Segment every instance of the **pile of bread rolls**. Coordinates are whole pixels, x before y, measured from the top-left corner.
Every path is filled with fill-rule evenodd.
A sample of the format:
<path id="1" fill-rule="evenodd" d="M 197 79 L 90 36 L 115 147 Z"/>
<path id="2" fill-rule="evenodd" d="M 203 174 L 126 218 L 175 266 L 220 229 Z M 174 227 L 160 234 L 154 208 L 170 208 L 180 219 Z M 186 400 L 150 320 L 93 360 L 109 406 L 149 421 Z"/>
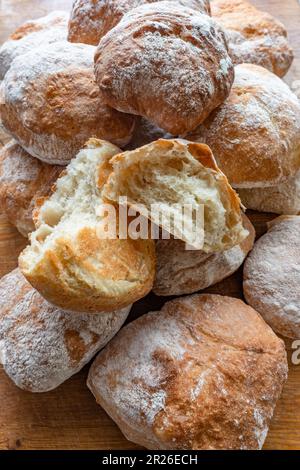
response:
<path id="1" fill-rule="evenodd" d="M 274 334 L 300 339 L 300 102 L 282 79 L 294 59 L 283 24 L 243 0 L 116 0 L 75 0 L 70 15 L 61 11 L 24 24 L 0 47 L 0 113 L 2 126 L 12 139 L 0 152 L 0 205 L 10 221 L 30 241 L 19 257 L 19 267 L 0 280 L 0 359 L 4 369 L 18 387 L 34 392 L 48 392 L 79 371 L 102 348 L 90 370 L 87 384 L 97 401 L 114 420 L 128 439 L 150 449 L 261 449 L 288 371 L 285 343 Z M 118 230 L 113 240 L 101 235 L 101 210 L 107 203 L 116 208 L 126 196 L 126 211 L 149 206 L 184 205 L 192 200 L 196 207 L 204 206 L 204 233 L 202 245 L 191 249 L 191 232 L 183 234 L 175 227 L 180 217 L 174 212 L 175 228 L 170 228 L 164 218 L 147 220 L 170 235 L 168 239 L 124 238 Z M 228 296 L 198 293 L 236 272 L 245 262 L 244 285 L 245 302 Z M 121 329 L 133 304 L 153 290 L 157 296 L 184 296 L 168 301 L 160 311 L 147 313 Z M 255 229 L 244 213 L 247 208 L 279 214 L 255 245 Z"/>

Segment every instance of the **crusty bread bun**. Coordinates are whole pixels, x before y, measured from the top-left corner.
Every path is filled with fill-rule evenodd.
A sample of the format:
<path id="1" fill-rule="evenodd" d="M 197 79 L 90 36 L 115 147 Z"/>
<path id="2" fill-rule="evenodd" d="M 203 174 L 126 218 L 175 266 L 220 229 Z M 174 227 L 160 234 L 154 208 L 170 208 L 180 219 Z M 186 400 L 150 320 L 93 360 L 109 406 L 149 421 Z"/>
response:
<path id="1" fill-rule="evenodd" d="M 300 216 L 281 216 L 270 222 L 268 232 L 259 239 L 255 245 L 244 266 L 244 294 L 248 303 L 256 309 L 273 329 L 281 335 L 295 339 L 300 339 L 300 220 Z"/>
<path id="2" fill-rule="evenodd" d="M 58 179 L 53 194 L 40 208 L 36 216 L 37 230 L 31 234 L 31 243 L 20 256 L 19 264 L 23 273 L 29 282 L 51 303 L 67 311 L 98 313 L 104 311 L 112 311 L 126 306 L 143 297 L 151 290 L 155 274 L 155 248 L 153 240 L 114 239 L 109 239 L 105 233 L 105 227 L 100 226 L 103 216 L 100 210 L 102 202 L 102 187 L 110 170 L 109 159 L 121 151 L 110 143 L 93 139 L 88 144 L 67 167 L 65 174 Z"/>
<path id="3" fill-rule="evenodd" d="M 135 128 L 132 139 L 125 149 L 128 150 L 133 150 L 148 144 L 162 138 L 167 139 L 175 138 L 172 135 L 167 133 L 163 130 L 150 121 L 144 118 L 137 118 Z"/>
<path id="4" fill-rule="evenodd" d="M 115 26 L 116 26 L 126 13 L 138 6 L 145 4 L 158 2 L 157 0 L 74 0 L 69 23 L 69 29 L 68 40 L 72 42 L 80 42 L 97 46 L 102 37 Z M 202 13 L 210 14 L 210 7 L 209 0 L 176 0 L 177 3 L 192 8 Z"/>
<path id="5" fill-rule="evenodd" d="M 0 80 L 3 79 L 11 64 L 15 58 L 26 53 L 35 48 L 47 47 L 47 45 L 55 42 L 62 41 L 67 39 L 68 13 L 63 11 L 54 11 L 44 17 L 34 20 L 27 21 L 9 36 L 8 40 L 1 45 L 0 50 Z"/>
<path id="6" fill-rule="evenodd" d="M 243 229 L 239 198 L 230 186 L 226 178 L 217 167 L 211 151 L 206 145 L 194 144 L 185 141 L 161 139 L 136 150 L 125 152 L 112 159 L 113 172 L 111 173 L 103 190 L 103 197 L 109 201 L 118 202 L 121 197 L 128 197 L 125 203 L 148 218 L 167 232 L 197 248 L 209 252 L 228 249 L 242 241 L 247 235 L 247 231 Z M 198 241 L 195 214 L 184 213 L 183 208 L 189 205 L 199 212 L 203 206 L 204 230 L 204 237 Z M 171 208 L 172 219 L 170 222 L 170 212 Z"/>
<path id="7" fill-rule="evenodd" d="M 45 301 L 31 286 L 17 269 L 0 279 L 0 360 L 5 371 L 18 387 L 33 392 L 44 392 L 54 389 L 82 368 L 117 332 L 125 321 L 130 310 L 130 306 L 114 312 L 106 312 L 99 315 L 73 315 L 56 308 Z"/>
<path id="8" fill-rule="evenodd" d="M 120 113 L 103 104 L 93 73 L 93 59 L 95 48 L 84 44 L 74 44 L 66 42 L 58 42 L 32 51 L 15 59 L 4 79 L 0 106 L 2 122 L 7 131 L 33 156 L 47 163 L 64 165 L 68 163 L 90 137 L 96 137 L 110 141 L 118 145 L 124 146 L 130 141 L 134 127 L 135 117 Z"/>
<path id="9" fill-rule="evenodd" d="M 278 214 L 292 215 L 296 215 L 300 213 L 300 170 L 296 175 L 288 178 L 278 185 L 273 187 L 259 188 L 239 189 L 238 192 L 244 206 L 251 209 L 263 212 L 270 212 Z"/>
<path id="10" fill-rule="evenodd" d="M 47 196 L 50 192 L 52 186 L 58 177 L 62 170 L 61 166 L 46 164 L 31 156 L 24 150 L 13 140 L 12 140 L 0 150 L 0 208 L 6 215 L 8 219 L 19 231 L 23 236 L 27 237 L 35 228 L 33 220 L 33 212 L 39 198 Z"/>
<path id="11" fill-rule="evenodd" d="M 219 282 L 228 277 L 238 270 L 243 263 L 249 252 L 253 247 L 255 236 L 255 230 L 249 219 L 243 214 L 243 223 L 244 227 L 249 233 L 248 237 L 239 244 L 228 250 L 215 253 L 208 254 L 200 250 L 187 250 L 185 243 L 180 240 L 172 239 L 158 240 L 156 246 L 157 265 L 156 272 L 156 277 L 153 289 L 154 293 L 159 296 L 165 296 L 191 294 L 204 289 Z"/>
<path id="12" fill-rule="evenodd" d="M 235 81 L 229 97 L 218 109 L 214 111 L 204 123 L 186 137 L 190 140 L 205 143 L 210 146 L 220 168 L 226 175 L 233 186 L 237 188 L 251 188 L 275 186 L 291 176 L 295 176 L 300 167 L 300 102 L 297 97 L 282 80 L 262 67 L 250 64 L 242 64 L 235 67 Z"/>
<path id="13" fill-rule="evenodd" d="M 288 371 L 286 355 L 284 344 L 272 331 L 255 311 L 240 300 L 216 295 L 195 295 L 174 300 L 165 304 L 161 311 L 144 315 L 124 328 L 97 357 L 90 370 L 88 378 L 88 386 L 98 402 L 118 425 L 126 438 L 149 449 L 173 450 L 230 449 L 261 449 L 267 434 L 269 423 Z"/>
<path id="14" fill-rule="evenodd" d="M 164 1 L 140 6 L 126 14 L 117 26 L 101 39 L 95 57 L 95 73 L 103 98 L 107 104 L 120 111 L 143 116 L 153 122 L 159 127 L 175 135 L 193 130 L 219 105 L 227 98 L 234 78 L 233 66 L 227 50 L 225 35 L 221 27 L 207 15 L 171 2 Z"/>
<path id="15" fill-rule="evenodd" d="M 229 51 L 234 64 L 247 63 L 253 63 L 264 67 L 281 77 L 285 75 L 290 67 L 293 60 L 293 51 L 288 41 L 286 29 L 282 23 L 269 14 L 259 10 L 250 3 L 244 0 L 215 0 L 211 3 L 212 17 L 224 27 L 228 40 Z"/>

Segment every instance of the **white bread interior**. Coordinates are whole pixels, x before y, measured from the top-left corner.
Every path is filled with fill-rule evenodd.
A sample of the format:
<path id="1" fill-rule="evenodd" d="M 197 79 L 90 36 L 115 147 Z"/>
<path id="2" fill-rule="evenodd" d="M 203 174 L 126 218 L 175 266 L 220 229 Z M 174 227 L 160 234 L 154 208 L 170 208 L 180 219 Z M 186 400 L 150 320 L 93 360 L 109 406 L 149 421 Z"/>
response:
<path id="1" fill-rule="evenodd" d="M 217 166 L 210 150 L 206 145 L 190 143 L 182 140 L 169 140 L 159 139 L 159 140 L 140 148 L 120 154 L 112 159 L 111 163 L 114 170 L 103 189 L 103 197 L 110 201 L 119 202 L 120 197 L 126 196 L 128 205 L 143 211 L 138 205 L 144 205 L 150 212 L 151 204 L 155 204 L 163 208 L 168 204 L 183 206 L 189 204 L 196 208 L 204 205 L 204 238 L 203 245 L 197 248 L 209 252 L 222 251 L 238 244 L 249 234 L 243 227 L 241 216 L 240 201 L 237 195 L 228 183 L 227 179 Z M 192 245 L 194 241 L 194 232 L 183 233 L 182 240 Z M 171 230 L 169 225 L 164 225 L 164 218 L 159 225 L 164 229 L 179 239 L 178 233 Z M 176 221 L 181 220 L 182 212 L 177 210 L 174 205 L 174 226 L 176 226 Z M 148 211 L 149 218 L 155 223 L 156 221 Z"/>

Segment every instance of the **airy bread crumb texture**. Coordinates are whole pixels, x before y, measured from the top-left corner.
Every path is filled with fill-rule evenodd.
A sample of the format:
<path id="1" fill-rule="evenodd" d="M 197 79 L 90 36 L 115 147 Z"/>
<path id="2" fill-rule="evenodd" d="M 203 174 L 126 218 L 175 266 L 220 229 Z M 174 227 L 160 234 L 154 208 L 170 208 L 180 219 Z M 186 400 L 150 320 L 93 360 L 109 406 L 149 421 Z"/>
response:
<path id="1" fill-rule="evenodd" d="M 101 228 L 102 214 L 98 212 L 102 203 L 102 185 L 109 170 L 109 159 L 120 151 L 117 147 L 107 142 L 91 139 L 86 146 L 68 166 L 64 175 L 58 179 L 52 196 L 42 204 L 36 215 L 36 231 L 32 233 L 30 239 L 31 243 L 20 256 L 19 261 L 22 272 L 32 285 L 50 302 L 66 310 L 81 312 L 98 312 L 104 310 L 112 310 L 126 306 L 147 294 L 152 289 L 155 267 L 155 251 L 154 242 L 150 240 L 121 240 L 117 238 L 112 240 L 102 237 Z"/>
<path id="2" fill-rule="evenodd" d="M 194 246 L 195 240 L 196 222 L 195 215 L 197 210 L 204 208 L 204 240 L 202 246 L 196 246 L 207 252 L 213 252 L 228 249 L 239 243 L 247 236 L 248 232 L 243 228 L 239 198 L 230 186 L 226 178 L 217 167 L 211 152 L 206 145 L 194 144 L 177 140 L 167 140 L 162 139 L 132 151 L 125 152 L 112 159 L 113 171 L 104 187 L 103 194 L 104 198 L 117 203 L 121 197 L 127 196 L 127 203 L 130 207 L 135 208 L 172 235 Z M 182 208 L 187 204 L 195 209 L 192 221 L 188 220 L 188 214 L 183 214 Z M 168 207 L 172 207 L 173 223 L 170 223 Z M 179 232 L 176 228 L 181 226 L 184 219 L 186 230 Z M 158 208 L 158 215 L 152 208 Z"/>

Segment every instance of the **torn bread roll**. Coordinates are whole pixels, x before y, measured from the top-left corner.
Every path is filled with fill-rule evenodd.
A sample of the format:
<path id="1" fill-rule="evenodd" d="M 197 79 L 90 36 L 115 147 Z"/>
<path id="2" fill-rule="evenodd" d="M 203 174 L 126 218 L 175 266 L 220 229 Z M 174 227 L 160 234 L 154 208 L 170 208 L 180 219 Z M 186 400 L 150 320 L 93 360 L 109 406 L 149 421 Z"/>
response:
<path id="1" fill-rule="evenodd" d="M 117 229 L 115 237 L 106 231 L 106 226 L 102 223 L 104 215 L 101 211 L 103 207 L 102 188 L 111 169 L 109 160 L 121 150 L 108 142 L 91 139 L 86 146 L 69 165 L 63 175 L 57 181 L 52 195 L 41 206 L 36 216 L 37 230 L 30 235 L 31 244 L 21 253 L 19 260 L 20 267 L 27 280 L 51 303 L 67 311 L 98 313 L 104 311 L 112 311 L 126 306 L 143 297 L 152 289 L 155 273 L 155 250 L 154 241 L 150 239 L 146 240 L 119 239 Z M 108 210 L 106 204 L 104 211 Z"/>
<path id="2" fill-rule="evenodd" d="M 20 146 L 13 139 L 0 150 L 0 207 L 6 215 L 8 219 L 19 231 L 26 238 L 35 228 L 33 217 L 35 206 L 39 204 L 40 198 L 50 195 L 51 188 L 63 170 L 61 166 L 47 164 L 31 156 Z"/>
<path id="3" fill-rule="evenodd" d="M 286 74 L 292 63 L 293 59 L 293 51 L 288 41 L 287 35 L 287 31 L 283 24 L 271 15 L 258 9 L 250 3 L 244 0 L 215 0 L 211 3 L 212 17 L 224 27 L 228 41 L 229 52 L 234 64 L 250 63 L 262 66 L 279 76 L 282 77 Z"/>
<path id="4" fill-rule="evenodd" d="M 42 46 L 15 59 L 2 84 L 0 103 L 0 109 L 3 126 L 12 137 L 16 139 L 21 146 L 33 156 L 47 163 L 65 165 L 71 160 L 90 137 L 95 137 L 110 141 L 117 145 L 124 146 L 130 141 L 134 128 L 135 118 L 112 109 L 103 102 L 97 85 L 94 78 L 93 63 L 95 48 L 84 44 L 74 44 L 66 42 L 59 42 L 46 46 Z"/>
<path id="5" fill-rule="evenodd" d="M 160 140 L 132 151 L 125 152 L 115 157 L 111 162 L 113 169 L 103 189 L 103 197 L 109 201 L 117 203 L 126 196 L 125 203 L 134 210 L 135 209 L 170 234 L 205 252 L 212 252 L 228 249 L 240 243 L 249 233 L 243 228 L 239 198 L 229 184 L 226 178 L 217 166 L 210 150 L 206 145 L 196 144 L 178 140 Z"/>
<path id="6" fill-rule="evenodd" d="M 265 320 L 277 333 L 290 338 L 299 339 L 300 335 L 300 222 L 300 216 L 282 216 L 277 218 L 270 223 L 268 232 L 257 241 L 244 266 L 244 279 L 243 288 L 246 301 L 262 315 Z"/>
<path id="7" fill-rule="evenodd" d="M 229 98 L 216 110 L 209 117 L 204 123 L 186 137 L 190 140 L 205 143 L 210 146 L 220 168 L 225 173 L 234 188 L 263 188 L 277 185 L 283 182 L 289 177 L 295 176 L 300 168 L 300 102 L 297 97 L 281 79 L 264 68 L 250 64 L 242 64 L 235 67 L 235 80 Z"/>
<path id="8" fill-rule="evenodd" d="M 47 47 L 49 44 L 65 40 L 67 40 L 68 24 L 69 16 L 67 12 L 61 11 L 54 11 L 44 17 L 38 19 L 25 22 L 22 26 L 18 27 L 0 47 L 0 80 L 2 80 L 16 57 L 23 55 L 36 48 Z"/>
<path id="9" fill-rule="evenodd" d="M 257 188 L 239 188 L 238 193 L 244 205 L 249 209 L 256 210 L 262 212 L 266 212 L 289 215 L 296 215 L 300 214 L 300 171 L 298 171 L 296 176 L 288 177 L 281 183 L 273 187 Z"/>
<path id="10" fill-rule="evenodd" d="M 91 0 L 74 0 L 70 16 L 69 27 L 68 40 L 72 42 L 79 42 L 97 46 L 101 38 L 109 31 L 118 24 L 125 14 L 136 7 L 145 4 L 157 2 L 159 0 L 103 0 L 99 1 Z M 199 12 L 203 13 L 210 14 L 210 5 L 209 0 L 176 0 L 176 3 L 194 9 Z"/>
<path id="11" fill-rule="evenodd" d="M 100 41 L 95 56 L 95 75 L 103 99 L 107 104 L 120 111 L 145 117 L 167 132 L 177 136 L 195 129 L 218 106 L 228 97 L 234 78 L 233 65 L 228 54 L 226 38 L 223 29 L 206 14 L 202 14 L 173 2 L 162 1 L 141 6 L 127 13 L 116 27 L 106 34 Z"/>
<path id="12" fill-rule="evenodd" d="M 249 219 L 243 214 L 243 224 L 249 235 L 240 244 L 235 246 L 228 250 L 208 254 L 203 251 L 187 249 L 186 244 L 180 240 L 170 239 L 158 240 L 156 244 L 156 251 L 157 261 L 156 276 L 153 290 L 156 295 L 161 296 L 166 296 L 190 294 L 197 292 L 217 283 L 230 276 L 240 268 L 249 252 L 253 247 L 255 238 L 255 230 Z"/>
<path id="13" fill-rule="evenodd" d="M 101 313 L 101 315 L 74 315 L 65 312 L 49 304 L 31 286 L 17 268 L 2 278 L 0 282 L 0 360 L 6 373 L 18 387 L 31 392 L 47 392 L 57 387 L 81 369 L 116 334 L 126 320 L 130 310 L 130 306 L 117 311 Z"/>
<path id="14" fill-rule="evenodd" d="M 118 425 L 126 438 L 149 449 L 171 450 L 260 449 L 266 437 L 269 424 L 288 372 L 287 358 L 283 341 L 278 338 L 263 320 L 257 312 L 240 300 L 216 295 L 195 295 L 174 300 L 165 304 L 161 311 L 146 314 L 125 327 L 118 334 L 97 357 L 90 370 L 87 383 L 98 403 Z"/>

